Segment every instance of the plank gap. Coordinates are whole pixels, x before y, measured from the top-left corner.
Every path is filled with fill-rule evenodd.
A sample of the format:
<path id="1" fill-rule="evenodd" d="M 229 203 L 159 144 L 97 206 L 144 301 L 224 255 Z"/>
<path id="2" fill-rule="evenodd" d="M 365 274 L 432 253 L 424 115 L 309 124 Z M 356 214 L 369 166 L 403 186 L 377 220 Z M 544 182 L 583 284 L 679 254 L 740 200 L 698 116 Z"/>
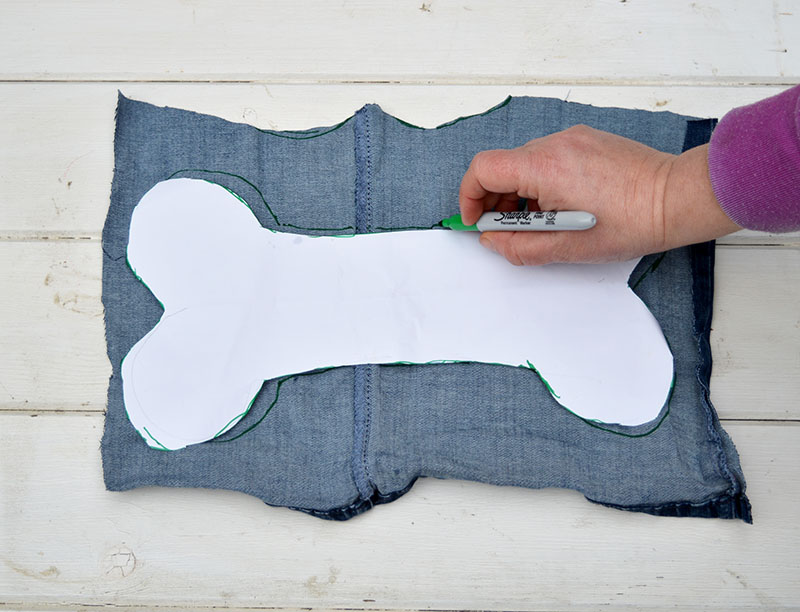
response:
<path id="1" fill-rule="evenodd" d="M 657 78 L 577 77 L 525 77 L 494 75 L 453 76 L 445 74 L 439 75 L 415 75 L 390 78 L 375 76 L 354 77 L 347 75 L 271 74 L 257 75 L 247 78 L 212 74 L 187 77 L 159 78 L 154 76 L 132 77 L 98 75 L 83 73 L 77 77 L 57 76 L 26 76 L 0 75 L 0 84 L 43 84 L 47 83 L 76 84 L 86 83 L 125 84 L 240 84 L 297 85 L 452 85 L 483 86 L 610 86 L 639 87 L 724 87 L 729 88 L 761 86 L 790 87 L 800 84 L 800 79 L 786 76 L 774 77 L 742 76 L 713 78 L 684 76 Z"/>
<path id="2" fill-rule="evenodd" d="M 94 417 L 100 415 L 104 415 L 106 411 L 106 405 L 90 408 L 85 404 L 66 404 L 56 408 L 50 408 L 45 405 L 34 405 L 26 404 L 18 405 L 9 404 L 0 406 L 0 415 L 5 414 L 19 416 L 27 416 L 34 418 L 44 415 L 49 416 L 54 415 Z M 726 417 L 720 417 L 719 420 L 724 424 L 757 425 L 780 425 L 795 426 L 800 425 L 800 418 Z"/>
<path id="3" fill-rule="evenodd" d="M 69 241 L 97 242 L 101 240 L 100 234 L 91 232 L 66 232 L 50 231 L 44 233 L 21 230 L 19 231 L 11 231 L 0 234 L 0 240 L 8 242 L 26 242 Z"/>

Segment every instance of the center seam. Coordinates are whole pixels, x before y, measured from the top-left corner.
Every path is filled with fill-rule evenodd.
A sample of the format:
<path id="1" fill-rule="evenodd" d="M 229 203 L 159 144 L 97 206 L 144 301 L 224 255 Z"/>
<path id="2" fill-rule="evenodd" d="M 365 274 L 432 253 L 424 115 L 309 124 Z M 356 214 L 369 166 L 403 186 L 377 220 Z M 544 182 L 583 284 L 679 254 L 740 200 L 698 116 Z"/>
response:
<path id="1" fill-rule="evenodd" d="M 367 364 L 354 366 L 354 438 L 352 458 L 352 467 L 354 482 L 361 498 L 366 500 L 371 498 L 375 490 L 367 463 L 368 444 L 370 432 L 371 418 L 373 377 L 376 373 L 374 365 Z M 365 106 L 355 113 L 354 120 L 355 188 L 354 194 L 355 204 L 355 217 L 356 233 L 367 233 L 371 231 L 372 219 L 371 177 L 372 171 L 370 134 L 369 129 L 369 107 Z"/>

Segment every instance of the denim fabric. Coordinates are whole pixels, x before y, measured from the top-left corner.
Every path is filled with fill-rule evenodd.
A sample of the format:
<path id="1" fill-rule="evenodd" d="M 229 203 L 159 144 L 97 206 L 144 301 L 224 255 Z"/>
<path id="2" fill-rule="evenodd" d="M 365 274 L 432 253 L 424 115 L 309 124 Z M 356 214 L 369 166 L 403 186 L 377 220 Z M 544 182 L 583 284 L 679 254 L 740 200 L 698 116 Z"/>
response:
<path id="1" fill-rule="evenodd" d="M 708 340 L 713 293 L 713 243 L 644 258 L 629 281 L 660 322 L 675 357 L 676 382 L 670 403 L 654 423 L 637 427 L 602 426 L 582 420 L 558 405 L 533 370 L 471 363 L 437 365 L 366 365 L 325 370 L 266 382 L 250 411 L 236 426 L 215 440 L 168 453 L 149 448 L 127 420 L 121 392 L 120 363 L 126 352 L 157 322 L 162 310 L 154 297 L 126 266 L 125 252 L 131 212 L 141 196 L 157 182 L 172 176 L 210 179 L 245 198 L 264 227 L 299 233 L 334 234 L 428 227 L 456 212 L 459 181 L 475 152 L 491 148 L 508 148 L 579 123 L 614 132 L 671 153 L 708 141 L 714 122 L 671 114 L 588 106 L 551 99 L 510 98 L 490 111 L 427 130 L 409 125 L 368 104 L 340 125 L 297 132 L 272 132 L 203 115 L 133 101 L 119 95 L 115 144 L 115 171 L 109 212 L 104 231 L 103 297 L 109 358 L 113 366 L 102 450 L 106 487 L 114 491 L 149 485 L 230 488 L 257 496 L 269 504 L 292 507 L 322 518 L 345 519 L 404 494 L 419 476 L 467 479 L 496 484 L 532 487 L 565 487 L 581 491 L 591 501 L 618 508 L 664 515 L 752 519 L 736 450 L 721 427 L 708 397 L 711 357 Z M 529 313 L 529 304 L 498 304 L 498 314 Z M 446 271 L 447 262 L 430 262 Z"/>

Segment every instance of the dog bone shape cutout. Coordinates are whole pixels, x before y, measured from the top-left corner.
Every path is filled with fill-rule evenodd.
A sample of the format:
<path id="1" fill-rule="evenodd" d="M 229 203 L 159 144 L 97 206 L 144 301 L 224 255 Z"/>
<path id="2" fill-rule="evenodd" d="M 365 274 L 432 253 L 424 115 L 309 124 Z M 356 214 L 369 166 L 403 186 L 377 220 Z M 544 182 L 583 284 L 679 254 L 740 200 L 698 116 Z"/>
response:
<path id="1" fill-rule="evenodd" d="M 165 310 L 158 324 L 131 348 L 122 365 L 124 401 L 131 422 L 152 447 L 172 450 L 208 440 L 229 429 L 245 414 L 265 380 L 327 367 L 372 363 L 470 361 L 518 366 L 534 365 L 561 404 L 585 419 L 635 426 L 656 419 L 668 398 L 673 378 L 672 356 L 657 321 L 626 283 L 637 261 L 607 264 L 516 267 L 478 245 L 477 233 L 432 230 L 317 237 L 278 232 L 263 228 L 243 201 L 221 186 L 202 180 L 181 178 L 162 181 L 145 194 L 133 212 L 127 253 L 130 266 L 161 302 Z"/>

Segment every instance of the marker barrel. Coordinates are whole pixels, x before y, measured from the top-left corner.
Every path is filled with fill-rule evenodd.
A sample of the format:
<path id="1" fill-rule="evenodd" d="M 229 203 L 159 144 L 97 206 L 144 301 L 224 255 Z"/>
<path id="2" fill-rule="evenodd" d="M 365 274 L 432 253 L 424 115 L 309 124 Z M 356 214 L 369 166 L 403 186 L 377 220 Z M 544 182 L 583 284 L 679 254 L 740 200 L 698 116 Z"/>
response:
<path id="1" fill-rule="evenodd" d="M 476 224 L 478 230 L 483 231 L 543 231 L 584 230 L 589 229 L 596 224 L 596 216 L 584 211 L 517 211 L 507 212 L 492 211 L 483 214 Z"/>

